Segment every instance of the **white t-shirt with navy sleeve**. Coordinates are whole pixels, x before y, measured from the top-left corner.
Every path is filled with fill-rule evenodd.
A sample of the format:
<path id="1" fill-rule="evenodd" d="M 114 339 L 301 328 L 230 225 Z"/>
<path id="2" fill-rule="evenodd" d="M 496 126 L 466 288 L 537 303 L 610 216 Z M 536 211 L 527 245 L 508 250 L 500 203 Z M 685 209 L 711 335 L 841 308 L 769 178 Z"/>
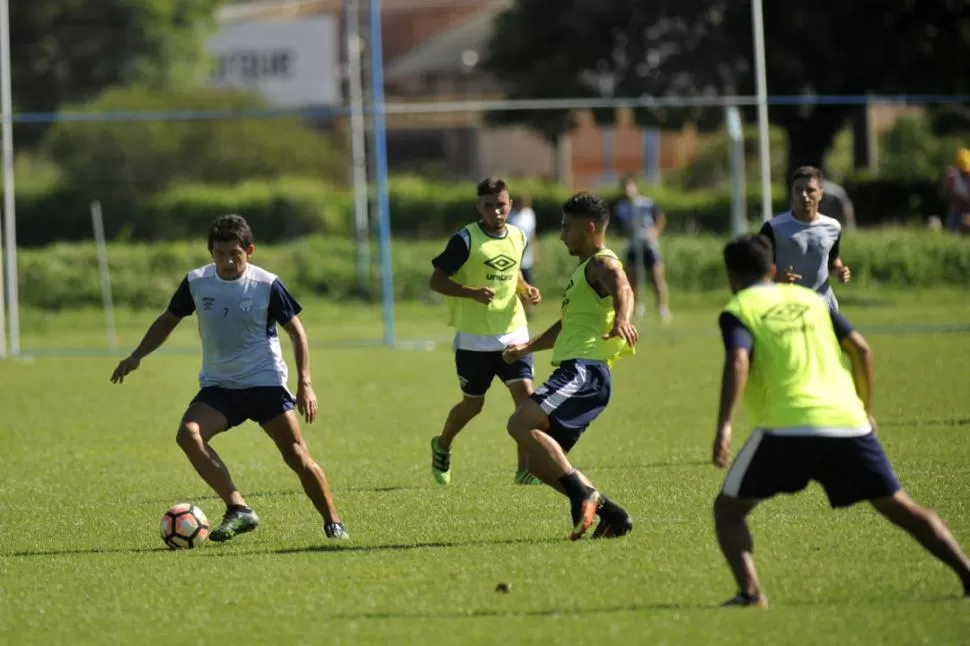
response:
<path id="1" fill-rule="evenodd" d="M 838 220 L 819 213 L 815 220 L 807 222 L 798 219 L 789 211 L 774 217 L 762 226 L 760 234 L 769 238 L 773 244 L 774 260 L 779 272 L 788 267 L 794 267 L 794 272 L 802 277 L 795 283 L 813 290 L 822 295 L 828 302 L 832 311 L 838 311 L 838 302 L 830 285 L 829 264 L 840 255 L 840 248 L 842 227 Z"/>
<path id="2" fill-rule="evenodd" d="M 196 313 L 202 345 L 202 366 L 199 377 L 200 387 L 216 386 L 233 389 L 267 386 L 287 386 L 288 369 L 283 357 L 276 324 L 285 325 L 303 309 L 288 292 L 277 276 L 251 263 L 240 278 L 229 281 L 219 277 L 213 263 L 189 272 L 170 301 L 168 312 L 181 318 Z"/>
<path id="3" fill-rule="evenodd" d="M 636 241 L 659 250 L 659 243 L 656 232 L 658 215 L 661 211 L 660 207 L 655 200 L 646 196 L 638 195 L 632 200 L 626 198 L 622 199 L 615 205 L 614 214 L 621 228 L 629 238 L 629 248 L 633 248 Z"/>
<path id="4" fill-rule="evenodd" d="M 511 212 L 508 219 L 509 223 L 518 228 L 524 233 L 526 240 L 526 247 L 522 257 L 521 266 L 524 269 L 529 269 L 533 267 L 534 259 L 532 247 L 532 243 L 536 237 L 536 229 L 537 225 L 535 212 L 531 207 L 526 207 L 515 211 Z"/>

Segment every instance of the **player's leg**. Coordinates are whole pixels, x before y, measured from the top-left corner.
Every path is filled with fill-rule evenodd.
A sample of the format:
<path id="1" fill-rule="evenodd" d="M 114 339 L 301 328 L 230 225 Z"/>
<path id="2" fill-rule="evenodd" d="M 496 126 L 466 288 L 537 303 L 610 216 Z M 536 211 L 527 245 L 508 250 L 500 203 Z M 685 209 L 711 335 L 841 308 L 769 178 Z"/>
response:
<path id="1" fill-rule="evenodd" d="M 245 506 L 245 500 L 234 484 L 226 466 L 218 454 L 209 444 L 211 438 L 229 428 L 226 416 L 210 404 L 196 399 L 189 406 L 183 416 L 176 434 L 176 441 L 198 474 L 228 506 Z"/>
<path id="2" fill-rule="evenodd" d="M 755 429 L 738 453 L 727 473 L 720 493 L 714 503 L 713 512 L 718 543 L 737 584 L 738 594 L 723 605 L 737 606 L 766 607 L 767 599 L 758 577 L 754 559 L 753 539 L 745 518 L 758 503 L 781 492 L 794 493 L 805 488 L 818 468 L 820 449 L 814 441 L 819 438 L 779 437 Z"/>
<path id="3" fill-rule="evenodd" d="M 766 600 L 758 577 L 753 554 L 753 539 L 745 517 L 756 507 L 757 501 L 730 497 L 722 493 L 714 500 L 714 515 L 716 534 L 719 546 L 736 581 L 739 591 L 736 597 L 728 601 L 725 605 L 741 605 L 762 606 L 766 605 Z"/>
<path id="4" fill-rule="evenodd" d="M 570 499 L 573 524 L 572 539 L 577 540 L 588 530 L 593 521 L 601 496 L 585 476 L 572 466 L 560 444 L 544 431 L 549 427 L 548 417 L 539 404 L 528 398 L 518 407 L 509 420 L 507 429 L 520 448 L 528 454 L 528 462 L 531 472 L 542 481 Z"/>
<path id="5" fill-rule="evenodd" d="M 929 552 L 952 569 L 960 579 L 963 585 L 965 595 L 970 596 L 970 561 L 941 518 L 932 510 L 923 507 L 911 499 L 904 491 L 900 490 L 892 496 L 870 500 L 873 507 L 889 520 L 907 532 Z"/>
<path id="6" fill-rule="evenodd" d="M 508 432 L 528 454 L 530 471 L 541 480 L 570 499 L 573 524 L 572 540 L 579 539 L 589 528 L 605 499 L 587 477 L 572 466 L 566 455 L 592 421 L 601 413 L 609 399 L 610 388 L 609 371 L 605 366 L 568 360 L 531 397 L 520 404 L 508 422 Z"/>
<path id="7" fill-rule="evenodd" d="M 493 360 L 496 353 L 471 351 L 458 349 L 455 353 L 455 362 L 463 397 L 449 412 L 440 435 L 431 439 L 432 463 L 432 473 L 437 483 L 446 485 L 450 483 L 451 469 L 451 446 L 456 436 L 475 417 L 482 411 L 486 393 L 494 377 L 495 372 Z"/>
<path id="8" fill-rule="evenodd" d="M 876 436 L 871 433 L 862 437 L 838 439 L 831 442 L 835 448 L 830 452 L 825 481 L 820 479 L 833 507 L 845 507 L 866 499 L 886 518 L 907 532 L 928 551 L 950 567 L 963 583 L 965 594 L 970 594 L 970 561 L 946 526 L 936 513 L 917 504 L 902 489 Z"/>
<path id="9" fill-rule="evenodd" d="M 324 471 L 311 455 L 302 434 L 297 413 L 290 403 L 290 408 L 260 423 L 261 427 L 274 442 L 279 450 L 285 462 L 297 475 L 306 494 L 323 518 L 325 533 L 329 538 L 342 539 L 349 538 L 336 509 Z"/>
<path id="10" fill-rule="evenodd" d="M 669 305 L 669 293 L 668 286 L 665 275 L 665 268 L 663 260 L 659 250 L 648 247 L 645 251 L 644 261 L 648 270 L 657 308 L 658 315 L 663 322 L 670 322 L 671 316 Z"/>
<path id="11" fill-rule="evenodd" d="M 497 374 L 509 390 L 515 409 L 530 397 L 534 391 L 533 381 L 534 375 L 534 358 L 530 355 L 512 365 L 506 364 L 499 356 L 497 360 L 501 365 L 497 366 Z M 538 484 L 542 482 L 529 471 L 528 460 L 528 454 L 523 447 L 517 445 L 517 470 L 514 480 L 514 484 Z"/>
<path id="12" fill-rule="evenodd" d="M 213 436 L 241 423 L 245 418 L 240 414 L 233 391 L 216 387 L 202 388 L 183 416 L 176 437 L 177 443 L 186 455 L 199 475 L 223 500 L 227 508 L 220 525 L 210 533 L 210 538 L 215 542 L 223 542 L 238 534 L 254 530 L 259 525 L 259 518 L 247 504 L 241 493 L 237 490 L 223 461 L 209 443 Z"/>

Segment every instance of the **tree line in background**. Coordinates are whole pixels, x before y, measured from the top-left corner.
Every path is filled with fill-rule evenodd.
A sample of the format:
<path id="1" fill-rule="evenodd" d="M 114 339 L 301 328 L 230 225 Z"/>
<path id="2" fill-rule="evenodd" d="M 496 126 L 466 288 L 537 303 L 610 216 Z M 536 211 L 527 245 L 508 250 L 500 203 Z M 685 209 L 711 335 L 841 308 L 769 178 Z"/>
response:
<path id="1" fill-rule="evenodd" d="M 198 235 L 206 220 L 224 210 L 238 211 L 257 221 L 267 240 L 279 240 L 314 232 L 342 234 L 350 229 L 352 206 L 346 184 L 348 156 L 336 139 L 294 117 L 263 119 L 60 123 L 53 125 L 17 125 L 19 240 L 28 245 L 89 237 L 88 203 L 96 199 L 104 202 L 109 236 L 146 240 Z M 563 0 L 554 6 L 546 0 L 518 0 L 498 21 L 484 66 L 500 80 L 510 98 L 534 98 L 753 93 L 750 4 L 725 0 L 615 0 Z M 203 42 L 221 0 L 101 0 L 37 0 L 11 3 L 13 86 L 16 111 L 215 110 L 235 111 L 267 106 L 252 94 L 197 88 Z M 875 13 L 852 3 L 821 0 L 813 4 L 765 3 L 769 87 L 773 94 L 964 93 L 970 92 L 970 0 L 894 0 Z M 771 109 L 773 176 L 779 179 L 793 163 L 819 163 L 841 177 L 855 200 L 861 225 L 871 216 L 894 221 L 944 212 L 938 188 L 941 174 L 970 125 L 966 107 L 950 106 L 899 120 L 881 139 L 878 176 L 854 173 L 860 154 L 851 130 L 860 112 L 853 106 Z M 728 221 L 726 138 L 716 132 L 704 139 L 695 161 L 665 179 L 658 194 L 679 229 L 724 232 Z M 393 226 L 404 234 L 441 236 L 468 218 L 472 191 L 467 185 L 400 178 L 392 186 Z M 569 112 L 547 111 L 491 114 L 493 122 L 524 123 L 553 140 L 574 126 Z M 710 131 L 721 125 L 718 110 L 640 111 L 639 123 L 677 128 L 689 122 Z M 556 226 L 564 188 L 532 182 L 541 224 Z M 756 179 L 757 149 L 753 128 L 746 133 L 750 178 Z M 612 110 L 595 114 L 602 123 L 612 123 Z M 785 208 L 784 191 L 775 196 L 776 207 Z"/>
<path id="2" fill-rule="evenodd" d="M 755 69 L 750 2 L 738 0 L 563 0 L 554 4 L 545 0 L 518 0 L 500 16 L 483 65 L 498 78 L 510 99 L 524 98 L 755 95 Z M 970 94 L 970 0 L 891 0 L 875 3 L 817 0 L 810 2 L 763 2 L 767 84 L 770 95 L 789 96 L 890 94 Z M 863 106 L 828 105 L 769 109 L 769 118 L 785 133 L 788 145 L 786 171 L 803 164 L 820 165 L 846 123 L 862 121 Z M 638 124 L 676 128 L 689 121 L 710 129 L 724 121 L 720 109 L 637 110 Z M 527 124 L 553 141 L 574 126 L 570 112 L 563 111 L 494 113 L 493 122 Z M 945 110 L 938 126 L 970 132 L 970 109 Z M 612 109 L 595 113 L 600 123 L 611 124 L 615 118 Z M 856 157 L 865 157 L 861 136 Z M 754 108 L 749 108 L 749 122 L 754 120 Z"/>

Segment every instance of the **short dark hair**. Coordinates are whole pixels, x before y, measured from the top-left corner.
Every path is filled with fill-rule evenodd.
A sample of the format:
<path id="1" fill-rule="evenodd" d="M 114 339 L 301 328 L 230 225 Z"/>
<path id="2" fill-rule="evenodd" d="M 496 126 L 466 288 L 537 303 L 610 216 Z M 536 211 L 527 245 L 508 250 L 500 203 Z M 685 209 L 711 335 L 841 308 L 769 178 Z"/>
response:
<path id="1" fill-rule="evenodd" d="M 477 196 L 480 197 L 488 195 L 494 195 L 509 190 L 508 184 L 503 179 L 496 177 L 488 177 L 477 184 Z"/>
<path id="2" fill-rule="evenodd" d="M 207 240 L 209 252 L 211 252 L 215 242 L 237 242 L 244 250 L 254 243 L 254 237 L 250 225 L 243 217 L 235 214 L 227 214 L 216 219 L 210 227 Z"/>
<path id="3" fill-rule="evenodd" d="M 574 217 L 589 218 L 601 224 L 608 223 L 610 216 L 610 210 L 607 202 L 598 196 L 588 192 L 580 192 L 572 196 L 563 204 L 562 209 L 563 213 L 569 217 Z"/>
<path id="4" fill-rule="evenodd" d="M 724 262 L 727 269 L 731 274 L 741 279 L 758 280 L 767 275 L 773 262 L 773 253 L 771 243 L 764 235 L 743 235 L 726 244 L 723 251 Z"/>
<path id="5" fill-rule="evenodd" d="M 789 184 L 791 186 L 799 179 L 816 179 L 820 185 L 824 182 L 824 172 L 819 168 L 814 166 L 806 165 L 798 167 L 793 171 Z"/>

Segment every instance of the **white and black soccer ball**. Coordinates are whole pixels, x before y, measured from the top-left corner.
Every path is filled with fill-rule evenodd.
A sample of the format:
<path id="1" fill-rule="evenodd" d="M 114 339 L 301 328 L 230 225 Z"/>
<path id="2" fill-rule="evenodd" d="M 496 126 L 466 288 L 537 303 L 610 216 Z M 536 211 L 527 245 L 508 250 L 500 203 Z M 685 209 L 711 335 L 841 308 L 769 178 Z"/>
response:
<path id="1" fill-rule="evenodd" d="M 198 548 L 205 544 L 209 537 L 210 527 L 207 517 L 200 508 L 190 503 L 181 503 L 173 506 L 162 516 L 160 524 L 160 534 L 165 544 L 171 549 L 189 549 Z"/>

